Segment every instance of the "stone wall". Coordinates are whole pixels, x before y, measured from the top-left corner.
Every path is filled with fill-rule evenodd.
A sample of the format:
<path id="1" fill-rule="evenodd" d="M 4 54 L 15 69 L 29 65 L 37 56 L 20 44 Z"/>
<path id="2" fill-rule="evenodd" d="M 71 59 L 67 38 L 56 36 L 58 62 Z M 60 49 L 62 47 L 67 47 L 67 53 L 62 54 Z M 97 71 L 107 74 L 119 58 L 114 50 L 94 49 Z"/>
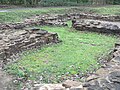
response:
<path id="1" fill-rule="evenodd" d="M 52 26 L 50 25 L 55 26 L 67 26 L 66 20 L 67 22 L 67 16 L 65 15 L 51 15 L 47 14 L 49 15 L 37 15 L 30 18 L 25 19 L 25 21 L 24 22 L 14 23 L 0 23 L 0 29 L 4 30 L 7 29 L 22 29 L 26 27 L 34 26 L 38 25 L 37 26 L 44 25 L 48 25 Z"/>
<path id="2" fill-rule="evenodd" d="M 0 29 L 21 29 L 25 27 L 33 26 L 38 25 L 48 25 L 63 26 L 67 26 L 67 23 L 66 22 L 70 20 L 77 19 L 85 19 L 83 18 L 88 19 L 100 20 L 113 21 L 120 21 L 120 16 L 116 15 L 101 15 L 93 14 L 77 13 L 69 13 L 67 14 L 54 14 L 53 16 L 53 14 L 37 15 L 34 16 L 26 19 L 25 18 L 24 22 L 16 23 L 6 23 L 8 24 L 4 23 L 5 24 L 1 23 L 0 24 Z"/>
<path id="3" fill-rule="evenodd" d="M 115 22 L 116 21 L 117 22 L 118 21 L 119 23 L 120 19 L 120 15 L 104 15 L 96 14 L 82 13 L 70 13 L 72 14 L 68 14 L 68 17 L 72 19 L 87 19 L 100 20 L 107 21 L 111 21 Z"/>
<path id="4" fill-rule="evenodd" d="M 0 30 L 13 29 L 22 29 L 26 27 L 26 24 L 24 23 L 0 23 Z"/>
<path id="5" fill-rule="evenodd" d="M 0 25 L 0 29 L 4 30 L 7 29 L 22 29 L 26 27 L 34 26 L 39 25 L 48 25 L 52 26 L 50 25 L 59 26 L 66 26 L 68 25 L 64 22 L 60 20 L 56 20 L 55 18 L 49 19 L 42 19 L 36 18 L 38 19 L 26 19 L 25 22 L 17 23 L 1 23 Z"/>
<path id="6" fill-rule="evenodd" d="M 4 66 L 2 65 L 9 63 L 7 62 L 11 62 L 11 61 L 16 55 L 17 54 L 23 51 L 28 50 L 35 48 L 39 48 L 46 44 L 55 43 L 59 42 L 57 33 L 51 33 L 45 30 L 34 29 L 26 30 L 22 29 L 24 30 L 0 30 L 0 60 L 1 64 L 0 62 L 1 66 L 0 67 Z"/>
<path id="7" fill-rule="evenodd" d="M 97 20 L 83 19 L 79 20 L 72 20 L 72 24 L 73 28 L 77 29 L 75 30 L 86 31 L 97 32 L 102 33 L 106 33 L 119 34 L 120 32 L 120 23 L 116 22 L 110 22 Z"/>
<path id="8" fill-rule="evenodd" d="M 25 20 L 25 23 L 29 23 L 28 24 L 32 23 L 35 24 L 33 23 L 37 24 L 36 23 L 40 25 L 54 25 L 63 26 L 61 25 L 65 26 L 68 24 L 64 23 L 68 21 L 68 20 L 79 19 L 92 19 L 97 20 L 112 21 L 120 21 L 120 16 L 118 15 L 104 15 L 92 14 L 78 13 L 69 13 L 67 14 L 55 14 L 57 15 L 53 14 L 55 15 L 50 14 L 44 15 L 37 15 L 32 17 Z"/>
<path id="9" fill-rule="evenodd" d="M 67 26 L 66 22 L 67 20 L 67 15 L 65 14 L 66 15 L 62 14 L 64 15 L 60 14 L 59 15 L 57 14 L 55 15 L 49 14 L 45 15 L 37 15 L 30 18 L 25 19 L 24 23 L 28 24 L 29 25 L 35 25 L 33 24 L 38 25 L 49 25 L 62 26 Z"/>
<path id="10" fill-rule="evenodd" d="M 41 15 L 36 15 L 25 20 L 26 22 L 26 20 L 30 21 L 28 20 L 35 21 L 41 20 L 50 21 L 54 21 L 65 22 L 69 20 L 76 19 L 92 19 L 97 20 L 112 21 L 116 21 L 117 22 L 118 21 L 119 23 L 120 19 L 120 15 L 104 15 L 96 14 L 82 13 L 68 13 L 64 14 L 57 14 L 51 15 L 53 14 Z"/>

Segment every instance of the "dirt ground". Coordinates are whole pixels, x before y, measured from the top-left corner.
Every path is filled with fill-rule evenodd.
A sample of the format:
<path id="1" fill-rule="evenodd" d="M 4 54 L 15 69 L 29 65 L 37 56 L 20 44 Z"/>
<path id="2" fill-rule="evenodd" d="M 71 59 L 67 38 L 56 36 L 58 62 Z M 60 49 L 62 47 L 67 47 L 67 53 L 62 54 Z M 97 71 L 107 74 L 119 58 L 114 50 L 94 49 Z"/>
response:
<path id="1" fill-rule="evenodd" d="M 1 70 L 0 71 L 0 90 L 6 90 L 6 87 L 8 83 L 12 80 L 12 77 L 11 76 L 6 74 L 6 73 Z"/>

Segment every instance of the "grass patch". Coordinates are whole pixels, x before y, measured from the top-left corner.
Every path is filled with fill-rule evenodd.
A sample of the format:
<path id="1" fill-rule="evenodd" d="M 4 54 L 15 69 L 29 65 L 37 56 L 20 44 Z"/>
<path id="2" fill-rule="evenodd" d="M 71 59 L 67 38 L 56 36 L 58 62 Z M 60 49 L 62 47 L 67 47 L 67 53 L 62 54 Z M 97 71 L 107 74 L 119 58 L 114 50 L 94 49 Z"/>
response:
<path id="1" fill-rule="evenodd" d="M 120 5 L 114 5 L 116 6 L 112 5 L 114 6 L 110 6 L 102 7 L 94 8 L 94 12 L 101 14 L 107 14 L 116 15 L 120 15 Z"/>
<path id="2" fill-rule="evenodd" d="M 77 31 L 72 28 L 68 27 L 55 27 L 43 26 L 45 27 L 40 27 L 51 32 L 57 32 L 60 38 L 63 42 L 58 44 L 47 47 L 44 47 L 35 52 L 34 50 L 33 52 L 31 51 L 30 53 L 23 56 L 22 56 L 21 60 L 17 61 L 17 62 L 7 66 L 5 69 L 8 73 L 15 75 L 19 77 L 28 77 L 28 79 L 35 80 L 33 79 L 40 80 L 42 81 L 40 82 L 51 83 L 57 83 L 62 81 L 66 79 L 71 79 L 77 75 L 78 75 L 78 77 L 74 79 L 79 79 L 80 81 L 80 76 L 88 71 L 94 71 L 94 69 L 99 67 L 99 65 L 97 62 L 97 58 L 109 51 L 113 46 L 116 40 L 117 40 L 115 36 L 108 36 L 96 33 L 85 32 Z"/>
<path id="3" fill-rule="evenodd" d="M 63 11 L 63 9 L 65 10 L 65 8 L 23 8 L 24 9 L 8 9 L 8 12 L 0 12 L 0 23 L 9 22 L 19 22 L 24 20 L 25 18 L 30 17 L 37 14 L 44 14 L 52 12 L 52 13 L 56 12 L 55 13 L 59 11 Z"/>
<path id="4" fill-rule="evenodd" d="M 7 8 L 8 12 L 0 12 L 0 23 L 11 22 L 22 22 L 25 18 L 29 18 L 30 17 L 39 14 L 37 15 L 44 14 L 63 14 L 67 12 L 67 13 L 70 12 L 75 12 L 76 10 L 76 12 L 81 11 L 87 11 L 87 10 L 82 8 L 78 8 L 77 10 L 75 8 L 67 7 L 62 7 L 58 8 L 52 7 L 51 8 L 47 7 L 45 8 L 26 8 L 12 9 L 8 9 Z"/>
<path id="5" fill-rule="evenodd" d="M 0 23 L 9 22 L 19 22 L 24 20 L 25 18 L 30 17 L 36 14 L 41 14 L 50 13 L 54 14 L 59 13 L 61 14 L 71 12 L 78 12 L 76 13 L 81 12 L 88 12 L 103 14 L 115 14 L 120 15 L 119 10 L 120 12 L 120 10 L 119 6 L 120 8 L 119 4 L 118 6 L 113 6 L 97 7 L 68 7 L 54 8 L 56 7 L 50 8 L 52 7 L 48 8 L 50 7 L 42 8 L 28 8 L 12 9 L 6 9 L 11 12 L 0 12 Z"/>

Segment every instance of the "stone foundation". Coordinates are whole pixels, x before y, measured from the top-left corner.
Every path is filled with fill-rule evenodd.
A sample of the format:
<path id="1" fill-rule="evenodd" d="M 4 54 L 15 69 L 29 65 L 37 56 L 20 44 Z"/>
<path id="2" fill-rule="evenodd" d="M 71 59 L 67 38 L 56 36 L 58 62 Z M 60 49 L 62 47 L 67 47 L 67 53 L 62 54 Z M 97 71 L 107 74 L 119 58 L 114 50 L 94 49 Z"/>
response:
<path id="1" fill-rule="evenodd" d="M 37 15 L 35 16 L 34 16 L 30 18 L 25 19 L 25 21 L 24 22 L 14 23 L 0 23 L 0 28 L 1 30 L 12 29 L 22 29 L 26 27 L 35 26 L 45 25 L 54 26 L 67 26 L 66 20 L 67 22 L 67 16 L 65 15 Z"/>
<path id="2" fill-rule="evenodd" d="M 119 34 L 120 32 L 120 23 L 118 22 L 110 22 L 97 20 L 83 19 L 79 20 L 72 20 L 72 24 L 73 28 L 75 28 L 77 30 L 84 31 L 88 31 L 102 33 L 106 33 Z"/>
<path id="3" fill-rule="evenodd" d="M 82 13 L 70 13 L 72 14 L 68 14 L 68 17 L 72 19 L 91 19 L 96 20 L 109 21 L 116 22 L 114 21 L 119 22 L 120 20 L 120 15 L 104 15 L 96 14 Z"/>
<path id="4" fill-rule="evenodd" d="M 52 43 L 57 43 L 59 42 L 57 33 L 51 33 L 45 30 L 35 29 L 30 29 L 28 30 L 1 30 L 0 33 L 0 55 L 1 67 L 5 64 L 6 64 L 12 60 L 16 54 L 21 53 L 23 51 L 32 49 L 37 48 L 39 48 L 43 46 L 44 45 Z"/>
<path id="5" fill-rule="evenodd" d="M 1 31 L 0 32 L 0 61 L 1 67 L 5 64 L 6 64 L 12 61 L 12 60 L 16 54 L 20 53 L 26 50 L 29 50 L 35 48 L 39 48 L 46 44 L 55 43 L 59 42 L 58 37 L 59 36 L 55 33 L 50 33 L 44 30 L 34 29 L 26 30 L 22 28 L 27 27 L 37 25 L 48 25 L 67 26 L 67 24 L 63 22 L 65 22 L 69 20 L 73 20 L 72 23 L 72 25 L 75 29 L 80 30 L 84 30 L 97 32 L 102 33 L 112 33 L 119 34 L 120 32 L 120 23 L 118 22 L 113 22 L 95 21 L 96 18 L 97 20 L 116 21 L 120 21 L 120 16 L 109 16 L 101 15 L 83 14 L 85 13 L 80 14 L 76 14 L 72 13 L 74 14 L 57 15 L 53 16 L 54 15 L 37 15 L 31 18 L 26 19 L 23 23 L 7 24 L 0 24 Z M 115 48 L 112 54 L 113 57 L 111 61 L 110 59 L 109 62 L 104 62 L 101 68 L 96 71 L 96 72 L 90 75 L 89 76 L 89 77 L 85 79 L 85 82 L 83 82 L 67 81 L 62 84 L 48 84 L 44 85 L 34 84 L 34 87 L 39 89 L 37 90 L 120 90 L 120 43 L 116 43 L 115 46 Z M 95 20 L 75 20 L 76 19 L 82 19 L 80 18 L 90 19 L 94 19 Z M 12 29 L 13 30 L 8 30 L 8 29 Z M 18 29 L 19 30 L 14 30 L 14 29 Z"/>
<path id="6" fill-rule="evenodd" d="M 26 27 L 26 24 L 24 23 L 0 23 L 0 30 L 15 29 L 22 29 Z"/>
<path id="7" fill-rule="evenodd" d="M 38 15 L 25 19 L 24 22 L 14 23 L 8 23 L 6 24 L 0 23 L 0 29 L 4 30 L 7 29 L 24 29 L 22 28 L 31 26 L 40 25 L 48 25 L 52 26 L 50 25 L 55 26 L 53 25 L 58 26 L 67 26 L 67 23 L 66 22 L 70 20 L 77 19 L 91 19 L 98 20 L 113 21 L 120 21 L 120 16 L 114 15 L 101 15 L 93 14 L 77 13 L 71 13 L 69 14 L 53 14 L 55 15 L 50 14 L 42 15 Z"/>
<path id="8" fill-rule="evenodd" d="M 62 26 L 67 26 L 66 22 L 67 20 L 67 15 L 52 15 L 49 14 L 45 15 L 37 15 L 30 18 L 28 18 L 23 22 L 26 23 L 28 25 L 49 25 Z"/>

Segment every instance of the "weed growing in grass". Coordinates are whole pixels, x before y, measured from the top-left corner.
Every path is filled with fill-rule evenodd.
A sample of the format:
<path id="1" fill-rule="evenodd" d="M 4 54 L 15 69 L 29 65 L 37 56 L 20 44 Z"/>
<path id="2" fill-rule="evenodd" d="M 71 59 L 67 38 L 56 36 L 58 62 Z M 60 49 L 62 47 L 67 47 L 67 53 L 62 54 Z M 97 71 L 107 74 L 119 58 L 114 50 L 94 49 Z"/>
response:
<path id="1" fill-rule="evenodd" d="M 41 80 L 41 82 L 50 83 L 55 83 L 60 82 L 66 79 L 80 79 L 80 76 L 88 71 L 95 71 L 93 70 L 99 67 L 99 66 L 97 62 L 97 57 L 99 57 L 106 52 L 112 48 L 116 40 L 117 40 L 115 36 L 108 36 L 96 33 L 85 32 L 77 31 L 72 28 L 68 27 L 57 27 L 43 26 L 45 27 L 40 27 L 51 32 L 55 32 L 58 33 L 59 36 L 62 41 L 62 43 L 60 43 L 47 47 L 49 46 L 44 47 L 36 52 L 32 52 L 23 56 L 22 56 L 21 60 L 17 61 L 17 62 L 10 65 L 9 65 L 5 68 L 8 73 L 19 76 L 19 77 L 23 77 L 27 76 L 29 80 L 30 79 L 35 80 L 33 79 Z"/>

